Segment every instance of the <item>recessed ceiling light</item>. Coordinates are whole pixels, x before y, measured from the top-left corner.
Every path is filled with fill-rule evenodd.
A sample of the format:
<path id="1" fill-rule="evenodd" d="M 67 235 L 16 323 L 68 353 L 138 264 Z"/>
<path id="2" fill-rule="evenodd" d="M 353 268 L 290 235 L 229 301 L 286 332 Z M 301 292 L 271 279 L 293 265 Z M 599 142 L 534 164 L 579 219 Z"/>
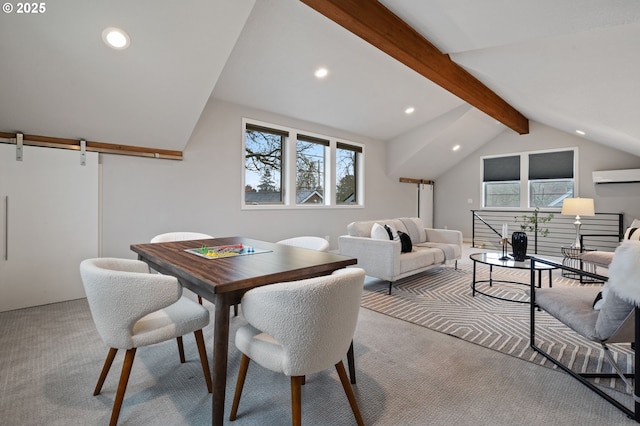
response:
<path id="1" fill-rule="evenodd" d="M 415 108 L 413 107 L 409 107 L 405 109 L 405 114 L 409 115 L 410 114 L 414 113 L 415 112 Z"/>
<path id="2" fill-rule="evenodd" d="M 451 148 L 453 149 L 451 150 L 456 151 L 460 149 L 460 145 L 456 145 Z"/>
<path id="3" fill-rule="evenodd" d="M 105 43 L 110 47 L 117 50 L 121 50 L 125 49 L 129 46 L 130 42 L 130 38 L 126 32 L 118 28 L 113 27 L 109 27 L 104 29 L 102 33 L 102 38 Z"/>
<path id="4" fill-rule="evenodd" d="M 576 130 L 575 132 L 580 135 L 583 136 L 586 134 L 584 131 L 580 130 Z"/>
<path id="5" fill-rule="evenodd" d="M 323 78 L 327 76 L 328 74 L 328 70 L 325 68 L 318 68 L 314 73 L 315 77 L 319 78 Z"/>

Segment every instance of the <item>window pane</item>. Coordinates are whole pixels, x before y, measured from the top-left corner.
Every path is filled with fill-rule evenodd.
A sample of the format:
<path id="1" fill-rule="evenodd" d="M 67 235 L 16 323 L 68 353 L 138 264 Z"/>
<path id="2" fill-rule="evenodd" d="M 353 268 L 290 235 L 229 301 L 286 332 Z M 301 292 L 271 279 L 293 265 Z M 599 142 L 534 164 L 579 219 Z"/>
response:
<path id="1" fill-rule="evenodd" d="M 352 148 L 340 143 L 336 150 L 336 204 L 357 204 L 358 199 L 357 194 L 357 159 L 360 154 L 355 150 L 361 148 L 355 147 Z"/>
<path id="2" fill-rule="evenodd" d="M 283 204 L 282 181 L 282 169 L 283 151 L 286 134 L 280 131 L 247 126 L 245 134 L 245 204 Z"/>
<path id="3" fill-rule="evenodd" d="M 520 207 L 520 183 L 512 181 L 510 182 L 486 182 L 483 184 L 484 188 L 484 207 Z"/>
<path id="4" fill-rule="evenodd" d="M 573 179 L 559 179 L 555 180 L 549 179 L 533 181 L 529 181 L 529 188 L 530 198 L 529 203 L 530 207 L 551 207 L 558 208 L 562 207 L 562 201 L 566 198 L 573 198 L 573 193 L 574 183 Z"/>
<path id="5" fill-rule="evenodd" d="M 296 146 L 296 152 L 297 158 L 296 165 L 297 169 L 296 182 L 296 204 L 324 204 L 325 168 L 325 162 L 326 144 L 310 140 L 312 139 L 299 137 Z"/>
<path id="6" fill-rule="evenodd" d="M 529 154 L 529 180 L 554 179 L 572 179 L 574 176 L 574 150 L 566 151 L 550 152 L 534 154 Z"/>

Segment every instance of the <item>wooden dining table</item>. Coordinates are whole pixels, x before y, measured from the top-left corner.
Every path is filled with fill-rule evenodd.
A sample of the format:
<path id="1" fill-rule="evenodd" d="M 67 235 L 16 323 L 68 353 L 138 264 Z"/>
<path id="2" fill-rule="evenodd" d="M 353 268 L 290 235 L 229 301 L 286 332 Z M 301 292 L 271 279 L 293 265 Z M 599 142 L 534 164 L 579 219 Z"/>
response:
<path id="1" fill-rule="evenodd" d="M 299 280 L 330 274 L 334 271 L 357 263 L 357 259 L 330 253 L 316 251 L 241 237 L 226 237 L 201 240 L 195 240 L 160 243 L 133 244 L 129 247 L 143 261 L 159 273 L 175 276 L 181 285 L 214 304 L 213 365 L 212 425 L 223 425 L 227 371 L 230 307 L 239 304 L 244 293 L 254 288 L 279 282 Z M 240 245 L 251 253 L 225 257 L 209 258 L 187 251 L 204 247 L 236 246 Z M 353 348 L 351 348 L 349 363 L 353 382 Z"/>

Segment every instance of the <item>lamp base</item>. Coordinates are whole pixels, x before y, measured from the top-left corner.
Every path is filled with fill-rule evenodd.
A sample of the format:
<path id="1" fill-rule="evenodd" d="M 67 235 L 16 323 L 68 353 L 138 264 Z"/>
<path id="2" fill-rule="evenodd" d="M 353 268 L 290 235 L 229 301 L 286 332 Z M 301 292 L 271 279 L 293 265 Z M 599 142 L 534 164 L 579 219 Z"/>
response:
<path id="1" fill-rule="evenodd" d="M 576 216 L 576 220 L 574 224 L 576 228 L 576 236 L 575 241 L 571 247 L 576 250 L 581 251 L 580 232 L 581 224 L 580 220 L 580 216 Z"/>

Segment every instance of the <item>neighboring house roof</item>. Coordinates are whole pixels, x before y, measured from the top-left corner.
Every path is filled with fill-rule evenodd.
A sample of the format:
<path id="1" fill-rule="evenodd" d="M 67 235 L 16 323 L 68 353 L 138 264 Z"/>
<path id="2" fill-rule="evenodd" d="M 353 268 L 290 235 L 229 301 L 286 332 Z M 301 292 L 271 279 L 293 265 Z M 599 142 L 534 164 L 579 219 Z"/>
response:
<path id="1" fill-rule="evenodd" d="M 259 191 L 257 192 L 245 192 L 245 203 L 250 204 L 258 204 L 279 203 L 282 201 L 280 192 L 271 192 Z M 296 193 L 296 204 L 315 204 L 324 202 L 324 198 L 322 194 L 316 190 L 298 190 Z"/>
<path id="2" fill-rule="evenodd" d="M 296 190 L 296 204 L 324 203 L 324 199 L 323 195 L 316 190 Z"/>

